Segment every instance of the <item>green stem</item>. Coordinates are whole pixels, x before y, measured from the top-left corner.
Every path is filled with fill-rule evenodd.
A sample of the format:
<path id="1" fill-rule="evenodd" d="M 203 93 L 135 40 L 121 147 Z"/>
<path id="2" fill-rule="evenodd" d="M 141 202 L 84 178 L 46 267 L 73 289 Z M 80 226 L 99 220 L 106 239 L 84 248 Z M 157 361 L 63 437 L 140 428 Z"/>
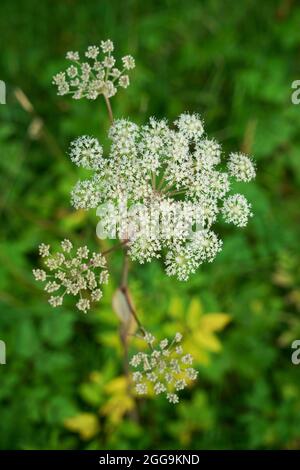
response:
<path id="1" fill-rule="evenodd" d="M 104 94 L 104 98 L 108 112 L 110 123 L 112 125 L 114 120 L 113 115 L 113 114 L 109 98 Z"/>

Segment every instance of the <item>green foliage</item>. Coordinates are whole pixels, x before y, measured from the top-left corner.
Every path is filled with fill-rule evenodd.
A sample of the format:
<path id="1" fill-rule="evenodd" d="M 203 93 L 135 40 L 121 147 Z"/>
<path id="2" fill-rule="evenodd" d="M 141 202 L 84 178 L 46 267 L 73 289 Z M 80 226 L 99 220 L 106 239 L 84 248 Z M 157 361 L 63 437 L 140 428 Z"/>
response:
<path id="1" fill-rule="evenodd" d="M 0 337 L 7 345 L 7 364 L 0 366 L 0 449 L 202 448 L 300 448 L 300 373 L 290 360 L 290 344 L 300 336 L 299 211 L 300 181 L 300 106 L 291 105 L 291 82 L 300 78 L 300 7 L 295 3 L 282 0 L 231 2 L 221 0 L 99 1 L 12 1 L 2 0 L 0 23 L 2 44 L 0 61 L 1 79 L 7 83 L 7 105 L 0 105 L 0 180 L 1 184 L 0 289 Z M 130 284 L 135 303 L 145 324 L 151 326 L 154 334 L 172 333 L 173 323 L 187 329 L 192 321 L 196 344 L 204 346 L 204 356 L 199 357 L 199 381 L 185 393 L 180 404 L 172 408 L 163 398 L 139 402 L 139 421 L 134 420 L 130 398 L 126 397 L 117 319 L 112 310 L 111 298 L 118 281 L 121 260 L 116 255 L 111 260 L 112 281 L 98 310 L 86 316 L 72 310 L 72 304 L 53 312 L 32 279 L 31 268 L 37 262 L 36 245 L 42 241 L 55 244 L 67 235 L 75 242 L 87 243 L 97 249 L 106 249 L 110 242 L 99 243 L 95 234 L 96 216 L 70 209 L 69 192 L 78 175 L 65 155 L 69 141 L 79 134 L 94 134 L 104 142 L 108 125 L 104 107 L 99 103 L 74 102 L 57 97 L 51 83 L 51 76 L 61 68 L 66 50 L 82 49 L 107 37 L 113 39 L 122 53 L 130 53 L 137 59 L 130 89 L 120 92 L 112 104 L 116 116 L 129 116 L 142 123 L 151 115 L 173 117 L 185 110 L 200 112 L 206 121 L 206 128 L 224 144 L 226 150 L 239 148 L 255 156 L 259 178 L 243 190 L 252 203 L 255 216 L 245 230 L 238 233 L 223 226 L 224 250 L 212 265 L 206 266 L 186 284 L 166 278 L 159 262 L 132 269 Z M 34 106 L 32 111 L 22 95 L 14 93 L 18 87 Z M 208 317 L 221 311 L 230 316 Z"/>

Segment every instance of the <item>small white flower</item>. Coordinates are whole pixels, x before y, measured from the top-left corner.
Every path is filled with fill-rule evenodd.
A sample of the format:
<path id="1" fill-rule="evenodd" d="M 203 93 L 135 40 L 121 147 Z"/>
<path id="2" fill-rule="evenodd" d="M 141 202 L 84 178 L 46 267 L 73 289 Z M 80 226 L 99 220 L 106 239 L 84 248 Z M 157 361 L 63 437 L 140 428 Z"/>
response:
<path id="1" fill-rule="evenodd" d="M 77 209 L 81 208 L 84 209 L 90 208 L 94 208 L 98 207 L 98 206 L 101 201 L 101 194 L 99 191 L 99 179 L 96 177 L 92 177 L 94 178 L 83 180 L 79 180 L 74 187 L 71 193 L 71 202 L 73 206 Z"/>
<path id="2" fill-rule="evenodd" d="M 221 159 L 221 148 L 220 144 L 213 139 L 205 139 L 197 142 L 195 149 L 196 169 L 199 171 L 212 169 L 216 165 L 220 163 Z"/>
<path id="3" fill-rule="evenodd" d="M 244 227 L 247 225 L 249 217 L 252 217 L 251 205 L 243 195 L 239 194 L 234 194 L 236 195 L 229 196 L 224 202 L 222 210 L 222 213 L 226 222 L 231 223 L 239 227 Z"/>
<path id="4" fill-rule="evenodd" d="M 144 337 L 145 341 L 149 344 L 151 345 L 155 342 L 155 338 L 151 333 L 147 332 L 146 333 Z"/>
<path id="5" fill-rule="evenodd" d="M 126 75 L 124 75 L 119 78 L 119 84 L 121 87 L 126 88 L 129 86 L 130 82 L 129 77 Z"/>
<path id="6" fill-rule="evenodd" d="M 177 121 L 175 121 L 175 124 L 178 128 L 180 132 L 181 132 L 189 138 L 195 138 L 199 139 L 202 135 L 204 131 L 203 126 L 202 120 L 198 114 L 193 114 L 185 113 L 180 115 Z"/>
<path id="7" fill-rule="evenodd" d="M 180 379 L 175 382 L 175 390 L 178 391 L 183 390 L 187 385 L 185 380 L 184 379 Z"/>
<path id="8" fill-rule="evenodd" d="M 170 367 L 173 372 L 173 373 L 178 374 L 180 374 L 181 370 L 181 368 L 178 360 L 176 359 L 172 359 L 170 362 Z"/>
<path id="9" fill-rule="evenodd" d="M 96 59 L 99 54 L 99 48 L 96 46 L 89 46 L 86 52 L 85 51 L 85 55 L 87 58 Z"/>
<path id="10" fill-rule="evenodd" d="M 126 70 L 129 70 L 134 68 L 135 67 L 135 63 L 134 59 L 131 55 L 127 55 L 122 58 L 123 65 Z"/>
<path id="11" fill-rule="evenodd" d="M 66 71 L 67 75 L 71 78 L 72 78 L 76 77 L 78 73 L 78 69 L 74 66 L 73 65 L 69 67 L 68 67 Z"/>
<path id="12" fill-rule="evenodd" d="M 156 395 L 157 393 L 157 395 L 162 393 L 166 391 L 166 387 L 160 382 L 157 382 L 154 386 L 154 391 Z"/>
<path id="13" fill-rule="evenodd" d="M 179 401 L 178 395 L 174 393 L 168 393 L 167 396 L 168 401 L 173 404 L 177 404 Z"/>
<path id="14" fill-rule="evenodd" d="M 192 252 L 195 253 L 195 257 L 201 261 L 201 262 L 206 261 L 210 262 L 214 260 L 217 254 L 221 251 L 222 245 L 222 241 L 218 239 L 217 235 L 213 231 L 209 230 L 202 230 L 194 233 L 191 242 Z"/>
<path id="15" fill-rule="evenodd" d="M 137 371 L 138 372 L 134 372 L 133 375 L 133 381 L 136 382 L 137 382 L 141 381 L 143 377 L 141 373 Z"/>
<path id="16" fill-rule="evenodd" d="M 110 73 L 111 76 L 115 78 L 119 78 L 121 74 L 121 71 L 117 68 L 113 68 Z"/>
<path id="17" fill-rule="evenodd" d="M 176 343 L 177 341 L 177 343 L 180 342 L 182 339 L 182 334 L 178 332 L 177 332 L 174 339 Z"/>
<path id="18" fill-rule="evenodd" d="M 154 383 L 155 382 L 156 382 L 158 378 L 156 374 L 152 372 L 148 373 L 147 372 L 146 376 L 149 381 Z M 142 376 L 141 379 L 139 380 L 142 380 Z"/>
<path id="19" fill-rule="evenodd" d="M 49 298 L 49 302 L 52 307 L 57 307 L 62 305 L 63 301 L 63 297 L 61 296 L 52 296 Z"/>
<path id="20" fill-rule="evenodd" d="M 145 355 L 143 358 L 143 369 L 145 372 L 150 371 L 153 365 L 152 361 Z"/>
<path id="21" fill-rule="evenodd" d="M 87 299 L 83 299 L 83 298 L 79 300 L 76 305 L 78 309 L 84 312 L 85 314 L 90 308 L 90 301 Z"/>
<path id="22" fill-rule="evenodd" d="M 165 339 L 160 342 L 160 347 L 161 349 L 165 349 L 168 345 L 168 339 Z"/>
<path id="23" fill-rule="evenodd" d="M 103 52 L 106 53 L 112 52 L 114 49 L 114 45 L 112 41 L 111 40 L 107 40 L 105 41 L 101 41 L 101 47 Z"/>
<path id="24" fill-rule="evenodd" d="M 166 373 L 164 378 L 165 378 L 167 384 L 171 384 L 174 380 L 174 378 L 173 374 L 169 373 Z"/>
<path id="25" fill-rule="evenodd" d="M 196 380 L 196 379 L 198 375 L 198 371 L 197 371 L 193 368 L 187 368 L 186 371 L 187 377 L 191 380 Z"/>
<path id="26" fill-rule="evenodd" d="M 98 302 L 102 297 L 103 294 L 102 293 L 101 289 L 96 289 L 91 292 L 91 300 L 94 301 Z"/>
<path id="27" fill-rule="evenodd" d="M 80 258 L 84 259 L 88 258 L 89 254 L 89 250 L 87 246 L 82 246 L 84 247 L 79 247 L 77 250 L 77 257 Z"/>
<path id="28" fill-rule="evenodd" d="M 87 136 L 81 136 L 75 140 L 71 143 L 70 152 L 70 158 L 77 166 L 81 166 L 88 169 L 92 169 L 97 170 L 101 169 L 104 163 L 102 156 L 103 154 L 103 150 L 97 139 L 93 137 Z"/>
<path id="29" fill-rule="evenodd" d="M 244 154 L 240 153 L 231 153 L 229 156 L 229 160 L 227 165 L 230 175 L 234 176 L 237 181 L 241 181 L 248 182 L 255 178 L 256 174 L 255 167 L 252 160 Z"/>
<path id="30" fill-rule="evenodd" d="M 133 367 L 136 367 L 140 365 L 142 360 L 142 358 L 140 354 L 139 353 L 135 355 L 134 355 L 131 360 L 130 363 Z"/>
<path id="31" fill-rule="evenodd" d="M 115 59 L 111 56 L 106 56 L 103 61 L 103 66 L 106 68 L 111 68 L 113 67 L 115 63 Z"/>
<path id="32" fill-rule="evenodd" d="M 41 282 L 45 281 L 47 276 L 46 277 L 46 272 L 44 270 L 38 269 L 33 269 L 33 274 L 36 281 L 43 281 Z"/>
<path id="33" fill-rule="evenodd" d="M 79 61 L 79 54 L 76 50 L 75 52 L 73 51 L 69 51 L 68 53 L 67 51 L 66 58 L 73 61 Z"/>
<path id="34" fill-rule="evenodd" d="M 43 243 L 39 245 L 39 255 L 42 257 L 46 257 L 50 255 L 49 249 L 50 251 L 50 245 L 47 245 Z"/>
<path id="35" fill-rule="evenodd" d="M 66 239 L 64 239 L 61 243 L 62 248 L 64 252 L 68 253 L 72 250 L 73 246 L 70 240 Z"/>
<path id="36" fill-rule="evenodd" d="M 187 354 L 183 356 L 182 359 L 181 359 L 184 364 L 188 364 L 188 365 L 192 364 L 193 360 L 193 358 L 191 354 Z"/>
<path id="37" fill-rule="evenodd" d="M 166 256 L 165 262 L 166 266 L 166 274 L 170 276 L 175 275 L 182 281 L 187 281 L 190 275 L 194 273 L 197 269 L 200 263 L 197 255 L 191 246 L 185 246 L 179 245 L 174 248 L 172 247 Z"/>
<path id="38" fill-rule="evenodd" d="M 60 288 L 60 284 L 58 284 L 58 283 L 54 281 L 51 281 L 47 283 L 44 289 L 46 292 L 51 293 L 56 291 Z"/>
<path id="39" fill-rule="evenodd" d="M 106 271 L 101 271 L 99 278 L 100 285 L 101 284 L 107 284 L 109 279 L 109 275 L 108 271 L 104 270 Z M 103 267 L 105 266 L 100 266 Z"/>
<path id="40" fill-rule="evenodd" d="M 136 383 L 135 389 L 137 393 L 137 394 L 141 395 L 145 395 L 147 392 L 147 388 L 146 384 L 142 383 L 138 383 L 137 385 Z"/>

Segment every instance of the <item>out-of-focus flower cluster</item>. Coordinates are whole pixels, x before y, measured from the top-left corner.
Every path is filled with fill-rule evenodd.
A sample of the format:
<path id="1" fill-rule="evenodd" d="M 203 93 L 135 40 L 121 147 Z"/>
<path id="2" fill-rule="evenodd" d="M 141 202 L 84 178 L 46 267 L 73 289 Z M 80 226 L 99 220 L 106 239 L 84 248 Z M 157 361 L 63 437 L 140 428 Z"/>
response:
<path id="1" fill-rule="evenodd" d="M 41 244 L 39 247 L 39 254 L 43 258 L 45 269 L 34 269 L 33 273 L 35 280 L 45 282 L 44 289 L 50 295 L 49 300 L 50 305 L 54 307 L 61 306 L 66 295 L 71 295 L 78 298 L 76 305 L 78 309 L 86 313 L 90 308 L 92 303 L 101 300 L 102 294 L 101 285 L 107 283 L 108 279 L 108 272 L 106 268 L 106 259 L 99 253 L 95 253 L 89 254 L 89 250 L 86 246 L 80 247 L 75 252 L 72 243 L 66 239 L 61 242 L 62 251 L 50 255 L 50 245 Z"/>
<path id="2" fill-rule="evenodd" d="M 144 339 L 150 349 L 150 353 L 140 352 L 133 356 L 130 362 L 131 366 L 137 370 L 133 374 L 133 380 L 135 384 L 135 390 L 138 395 L 146 395 L 151 392 L 157 395 L 164 394 L 170 403 L 178 403 L 179 399 L 178 392 L 184 389 L 193 381 L 197 378 L 198 372 L 192 367 L 193 359 L 190 354 L 184 354 L 181 344 L 182 335 L 178 332 L 171 343 L 166 339 L 162 340 L 157 347 L 155 347 L 156 339 L 152 334 L 146 332 Z"/>
<path id="3" fill-rule="evenodd" d="M 80 99 L 85 97 L 91 100 L 95 100 L 98 96 L 102 94 L 109 98 L 115 95 L 118 87 L 128 88 L 130 82 L 127 72 L 135 67 L 135 62 L 132 56 L 128 55 L 123 57 L 121 67 L 116 67 L 116 61 L 112 54 L 115 46 L 111 40 L 101 41 L 100 47 L 96 46 L 89 46 L 85 53 L 82 61 L 78 52 L 69 51 L 65 57 L 73 63 L 63 72 L 56 74 L 53 78 L 53 82 L 58 88 L 58 94 L 61 95 L 71 94 L 74 99 Z"/>
<path id="4" fill-rule="evenodd" d="M 255 177 L 255 168 L 252 159 L 240 153 L 231 153 L 228 159 L 222 159 L 221 145 L 215 140 L 209 138 L 204 134 L 203 122 L 199 115 L 184 113 L 175 121 L 175 127 L 169 127 L 166 120 L 157 120 L 153 118 L 145 125 L 139 126 L 129 120 L 121 119 L 114 122 L 109 132 L 111 147 L 107 158 L 103 156 L 103 149 L 95 138 L 85 136 L 75 140 L 71 147 L 71 158 L 76 164 L 95 171 L 91 178 L 78 181 L 72 191 L 71 199 L 74 207 L 86 209 L 98 207 L 103 204 L 112 205 L 101 212 L 101 230 L 108 233 L 116 226 L 115 237 L 129 240 L 128 245 L 131 258 L 142 263 L 164 256 L 167 275 L 176 275 L 181 280 L 186 280 L 204 262 L 212 262 L 222 247 L 222 241 L 212 229 L 220 214 L 225 222 L 244 228 L 252 215 L 250 202 L 243 195 L 230 193 L 232 180 L 247 182 Z"/>

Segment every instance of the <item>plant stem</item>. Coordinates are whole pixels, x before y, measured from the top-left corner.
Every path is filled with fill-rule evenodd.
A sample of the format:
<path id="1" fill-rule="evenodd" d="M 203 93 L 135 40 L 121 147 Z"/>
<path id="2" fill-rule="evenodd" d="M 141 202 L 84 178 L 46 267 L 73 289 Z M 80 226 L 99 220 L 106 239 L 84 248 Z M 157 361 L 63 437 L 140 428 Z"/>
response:
<path id="1" fill-rule="evenodd" d="M 130 376 L 129 361 L 128 341 L 129 339 L 128 333 L 130 328 L 130 321 L 129 324 L 121 325 L 120 330 L 120 340 L 122 345 L 123 351 L 123 368 L 124 374 L 127 380 L 127 390 L 128 394 L 131 398 L 135 404 L 135 407 L 130 411 L 129 415 L 135 422 L 139 422 L 139 415 L 138 411 L 135 397 L 132 390 L 132 384 Z M 124 251 L 124 255 L 122 271 L 121 275 L 120 288 L 124 295 L 129 309 L 135 320 L 141 329 L 140 323 L 137 317 L 134 309 L 132 305 L 128 290 L 128 281 L 129 263 L 129 259 L 126 247 L 123 247 Z"/>
<path id="2" fill-rule="evenodd" d="M 133 307 L 130 297 L 128 289 L 128 283 L 129 261 L 126 245 L 128 241 L 127 239 L 119 244 L 105 251 L 103 255 L 107 254 L 113 251 L 121 246 L 124 251 L 124 255 L 122 272 L 121 276 L 120 289 L 123 293 L 125 297 L 128 307 L 140 330 L 145 334 L 144 331 L 145 331 Z M 128 327 L 121 325 L 120 330 L 120 339 L 123 349 L 123 366 L 124 374 L 127 379 L 127 390 L 129 395 L 135 403 L 135 398 L 132 392 L 130 376 L 129 364 L 128 343 Z M 106 105 L 111 126 L 113 124 L 114 120 L 113 114 L 109 98 L 103 94 Z M 139 422 L 139 415 L 136 406 L 129 414 L 135 422 Z"/>
<path id="3" fill-rule="evenodd" d="M 165 193 L 169 196 L 169 197 L 182 194 L 186 193 L 186 190 L 189 188 L 184 188 L 186 189 L 170 192 Z"/>
<path id="4" fill-rule="evenodd" d="M 129 264 L 128 254 L 125 247 L 124 252 L 124 257 L 122 273 L 120 289 L 127 289 L 128 282 L 128 278 Z"/>
<path id="5" fill-rule="evenodd" d="M 124 295 L 129 309 L 133 317 L 142 333 L 145 334 L 145 330 L 133 306 L 130 296 L 128 285 L 129 260 L 127 250 L 128 249 L 124 248 L 125 253 L 124 254 L 124 259 L 121 279 L 120 288 Z"/>
<path id="6" fill-rule="evenodd" d="M 124 247 L 128 242 L 128 240 L 125 240 L 119 243 L 120 244 L 115 245 L 112 247 L 106 250 L 101 253 L 104 257 L 105 256 L 116 250 L 121 247 Z"/>
<path id="7" fill-rule="evenodd" d="M 110 123 L 111 124 L 113 124 L 114 119 L 112 110 L 109 98 L 105 95 L 104 96 L 103 94 L 106 105 L 109 117 Z"/>

